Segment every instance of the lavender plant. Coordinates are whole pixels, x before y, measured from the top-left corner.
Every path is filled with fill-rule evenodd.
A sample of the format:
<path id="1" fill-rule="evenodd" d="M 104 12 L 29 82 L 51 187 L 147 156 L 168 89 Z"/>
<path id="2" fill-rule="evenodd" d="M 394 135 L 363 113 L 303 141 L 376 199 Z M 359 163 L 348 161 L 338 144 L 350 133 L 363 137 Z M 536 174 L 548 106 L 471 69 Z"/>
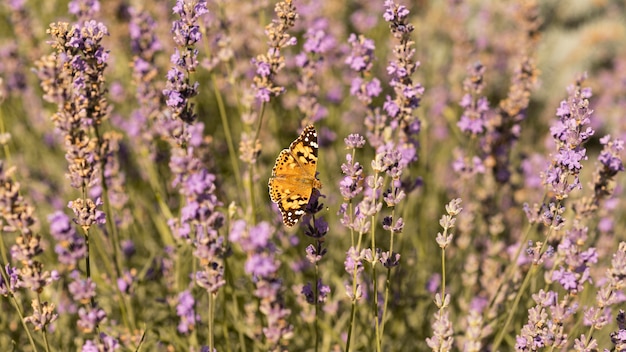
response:
<path id="1" fill-rule="evenodd" d="M 0 126 L 0 351 L 71 351 L 622 351 L 625 345 L 624 284 L 626 269 L 624 175 L 626 22 L 621 1 L 563 3 L 528 0 L 412 2 L 397 0 L 339 2 L 303 0 L 131 2 L 6 0 L 0 8 Z M 277 178 L 271 173 L 278 154 L 310 123 L 315 135 L 292 149 Z M 272 200 L 277 198 L 297 216 L 297 226 L 287 227 Z M 268 195 L 268 178 L 281 197 Z"/>

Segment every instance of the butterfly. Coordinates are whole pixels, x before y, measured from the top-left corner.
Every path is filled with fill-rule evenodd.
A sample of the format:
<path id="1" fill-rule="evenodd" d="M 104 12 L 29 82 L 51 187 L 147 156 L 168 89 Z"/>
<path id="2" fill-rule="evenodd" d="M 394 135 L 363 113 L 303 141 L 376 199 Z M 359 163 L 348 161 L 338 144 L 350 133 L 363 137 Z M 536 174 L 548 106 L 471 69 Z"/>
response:
<path id="1" fill-rule="evenodd" d="M 313 125 L 307 125 L 298 138 L 291 143 L 289 149 L 282 150 L 277 158 L 268 184 L 271 201 L 277 204 L 282 214 L 284 224 L 288 227 L 295 225 L 304 213 L 313 189 L 321 189 L 322 184 L 316 177 L 316 171 L 318 155 L 317 133 Z"/>

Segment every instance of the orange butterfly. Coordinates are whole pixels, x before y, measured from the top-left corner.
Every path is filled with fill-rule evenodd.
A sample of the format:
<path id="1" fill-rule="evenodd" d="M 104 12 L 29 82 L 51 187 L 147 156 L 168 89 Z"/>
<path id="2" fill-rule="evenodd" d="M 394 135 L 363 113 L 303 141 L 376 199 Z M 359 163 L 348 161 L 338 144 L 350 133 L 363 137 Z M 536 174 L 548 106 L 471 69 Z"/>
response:
<path id="1" fill-rule="evenodd" d="M 276 160 L 269 182 L 269 191 L 271 200 L 278 205 L 283 217 L 283 221 L 286 226 L 290 227 L 297 223 L 304 213 L 313 189 L 319 189 L 323 186 L 316 176 L 317 157 L 318 153 L 317 133 L 313 125 L 308 125 L 297 139 L 291 143 L 289 149 L 282 150 Z"/>

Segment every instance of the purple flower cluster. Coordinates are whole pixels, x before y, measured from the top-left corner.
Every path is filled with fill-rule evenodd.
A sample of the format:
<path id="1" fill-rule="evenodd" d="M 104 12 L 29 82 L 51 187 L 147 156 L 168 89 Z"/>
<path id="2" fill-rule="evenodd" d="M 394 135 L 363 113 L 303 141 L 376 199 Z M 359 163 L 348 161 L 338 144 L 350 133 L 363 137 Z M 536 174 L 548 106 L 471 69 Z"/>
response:
<path id="1" fill-rule="evenodd" d="M 37 294 L 36 299 L 32 300 L 32 314 L 24 318 L 24 322 L 30 322 L 36 330 L 45 330 L 48 325 L 56 320 L 58 316 L 54 312 L 55 304 L 40 300 L 39 294 L 54 281 L 58 278 L 55 272 L 46 271 L 42 262 L 38 258 L 43 252 L 40 235 L 34 233 L 32 228 L 37 221 L 33 215 L 34 209 L 20 194 L 20 184 L 14 181 L 12 174 L 16 169 L 6 170 L 4 163 L 0 161 L 0 215 L 2 222 L 2 230 L 7 233 L 18 232 L 15 242 L 11 247 L 11 256 L 13 260 L 20 263 L 19 269 L 8 263 L 1 270 L 5 271 L 0 277 L 0 293 L 5 296 L 9 295 L 13 296 L 17 294 L 17 290 L 22 287 L 30 289 L 33 293 Z"/>
<path id="2" fill-rule="evenodd" d="M 275 83 L 275 75 L 285 66 L 285 60 L 281 52 L 285 47 L 296 45 L 296 38 L 291 36 L 287 31 L 293 27 L 298 16 L 296 9 L 291 0 L 284 0 L 276 4 L 274 11 L 277 17 L 271 23 L 266 26 L 265 31 L 268 38 L 268 42 L 269 48 L 266 54 L 261 54 L 251 61 L 256 68 L 252 86 L 256 99 L 264 103 L 269 102 L 271 97 L 280 95 L 285 88 Z"/>
<path id="3" fill-rule="evenodd" d="M 596 203 L 612 194 L 614 189 L 614 181 L 617 174 L 625 170 L 624 165 L 621 159 L 621 154 L 624 149 L 624 141 L 620 139 L 611 139 L 610 135 L 606 135 L 599 140 L 603 147 L 598 158 L 600 166 L 596 171 L 594 175 L 594 203 Z"/>
<path id="4" fill-rule="evenodd" d="M 480 95 L 484 87 L 484 77 L 485 67 L 478 62 L 468 67 L 468 77 L 464 80 L 463 85 L 465 93 L 460 103 L 464 110 L 457 125 L 462 132 L 473 136 L 477 136 L 483 134 L 485 130 L 485 115 L 489 108 L 489 103 L 486 97 Z"/>
<path id="5" fill-rule="evenodd" d="M 198 94 L 198 82 L 191 83 L 190 75 L 195 71 L 198 65 L 196 44 L 202 37 L 198 23 L 199 19 L 208 12 L 206 5 L 206 0 L 178 0 L 172 11 L 181 18 L 173 22 L 172 27 L 173 38 L 177 46 L 170 59 L 172 65 L 168 71 L 166 87 L 163 91 L 167 105 L 172 111 L 174 120 L 179 119 L 186 123 L 193 123 L 197 118 L 194 108 L 194 104 L 189 100 Z"/>
<path id="6" fill-rule="evenodd" d="M 89 194 L 92 199 L 106 198 L 110 206 L 120 215 L 113 220 L 118 226 L 125 227 L 129 224 L 131 216 L 127 213 L 130 211 L 126 208 L 129 199 L 126 187 L 126 179 L 125 174 L 122 170 L 119 158 L 120 150 L 120 142 L 124 136 L 120 133 L 116 132 L 105 132 L 100 139 L 100 149 L 99 154 L 102 167 L 102 171 L 103 182 L 91 188 Z"/>
<path id="7" fill-rule="evenodd" d="M 389 117 L 407 134 L 407 138 L 413 135 L 418 135 L 420 128 L 420 121 L 413 115 L 414 111 L 419 105 L 421 97 L 424 93 L 424 89 L 421 84 L 413 82 L 411 77 L 419 66 L 419 62 L 414 62 L 413 57 L 415 53 L 414 44 L 410 37 L 414 29 L 413 25 L 408 22 L 409 10 L 403 5 L 398 5 L 392 0 L 386 0 L 384 4 L 385 10 L 383 17 L 389 23 L 389 27 L 394 38 L 400 42 L 394 46 L 393 52 L 395 57 L 395 61 L 390 61 L 387 67 L 387 72 L 391 77 L 390 84 L 395 93 L 395 98 L 387 96 L 383 107 Z"/>
<path id="8" fill-rule="evenodd" d="M 367 38 L 362 35 L 351 34 L 348 39 L 351 50 L 345 60 L 345 62 L 352 70 L 359 74 L 352 79 L 350 89 L 350 94 L 356 97 L 364 104 L 368 106 L 372 103 L 372 99 L 378 96 L 382 92 L 381 81 L 375 77 L 367 81 L 365 77 L 370 75 L 373 67 L 375 44 L 373 40 Z"/>
<path id="9" fill-rule="evenodd" d="M 594 264 L 598 262 L 598 255 L 595 248 L 589 248 L 585 250 L 580 245 L 588 241 L 588 228 L 582 226 L 578 223 L 575 223 L 573 228 L 566 231 L 564 236 L 557 248 L 554 258 L 554 269 L 550 280 L 556 281 L 566 290 L 572 294 L 576 294 L 582 291 L 584 282 L 591 282 L 590 267 Z M 558 269 L 555 268 L 558 264 Z"/>
<path id="10" fill-rule="evenodd" d="M 4 296 L 12 296 L 16 294 L 17 290 L 21 287 L 22 283 L 20 282 L 19 271 L 18 269 L 13 267 L 12 268 L 10 264 L 6 264 L 6 266 L 0 269 L 5 271 L 0 276 L 0 294 Z"/>
<path id="11" fill-rule="evenodd" d="M 56 241 L 55 250 L 57 254 L 59 262 L 67 266 L 69 271 L 74 268 L 87 256 L 87 250 L 84 237 L 77 233 L 72 224 L 69 217 L 61 211 L 58 211 L 48 216 L 49 225 L 51 234 Z"/>
<path id="12" fill-rule="evenodd" d="M 83 21 L 88 20 L 94 18 L 99 14 L 101 6 L 99 0 L 73 0 L 68 3 L 68 7 L 69 13 L 77 17 L 79 21 Z"/>
<path id="13" fill-rule="evenodd" d="M 297 84 L 298 96 L 297 106 L 304 115 L 302 122 L 303 126 L 314 123 L 326 117 L 328 113 L 327 109 L 318 103 L 318 95 L 320 88 L 317 82 L 318 77 L 325 59 L 325 55 L 335 47 L 335 38 L 328 34 L 326 28 L 328 24 L 326 21 L 315 21 L 313 27 L 309 28 L 304 36 L 305 41 L 303 45 L 303 51 L 295 57 L 297 66 L 301 68 L 302 73 Z"/>
<path id="14" fill-rule="evenodd" d="M 572 190 L 582 188 L 579 178 L 579 174 L 582 168 L 581 161 L 587 160 L 586 151 L 583 145 L 594 133 L 593 129 L 589 127 L 591 115 L 593 111 L 589 109 L 589 99 L 591 95 L 591 90 L 581 86 L 586 76 L 582 76 L 575 84 L 568 87 L 569 98 L 561 102 L 556 114 L 559 119 L 549 130 L 555 142 L 556 152 L 550 165 L 544 175 L 544 184 L 549 185 L 557 200 L 561 200 L 567 197 Z"/>
<path id="15" fill-rule="evenodd" d="M 158 24 L 147 12 L 138 10 L 134 8 L 129 8 L 131 19 L 129 26 L 132 53 L 134 54 L 133 61 L 133 80 L 136 85 L 136 97 L 139 107 L 131 113 L 127 128 L 129 136 L 139 137 L 141 142 L 136 144 L 140 148 L 147 149 L 152 160 L 156 159 L 156 138 L 162 135 L 168 137 L 167 129 L 159 123 L 162 119 L 161 89 L 158 86 L 158 69 L 156 65 L 156 55 L 162 51 L 162 45 L 155 33 Z"/>
<path id="16" fill-rule="evenodd" d="M 592 95 L 590 89 L 581 87 L 585 76 L 583 75 L 575 84 L 568 87 L 569 96 L 567 100 L 562 101 L 557 111 L 558 121 L 549 129 L 554 141 L 556 152 L 552 157 L 551 163 L 541 175 L 543 184 L 548 186 L 552 199 L 540 205 L 536 204 L 531 208 L 528 204 L 524 204 L 524 210 L 530 223 L 541 222 L 556 229 L 561 228 L 564 224 L 563 214 L 565 210 L 562 202 L 573 190 L 582 188 L 579 175 L 583 166 L 581 162 L 587 159 L 586 150 L 583 144 L 594 134 L 594 130 L 589 126 L 592 112 L 589 108 L 588 98 Z"/>
<path id="17" fill-rule="evenodd" d="M 266 221 L 251 227 L 243 220 L 236 220 L 233 224 L 229 236 L 230 242 L 239 244 L 242 250 L 246 253 L 247 257 L 244 267 L 245 272 L 252 277 L 255 287 L 253 294 L 258 298 L 258 306 L 255 313 L 258 315 L 249 317 L 252 322 L 256 321 L 259 313 L 265 316 L 265 321 L 262 332 L 266 342 L 269 346 L 277 346 L 293 337 L 293 327 L 287 320 L 291 313 L 290 309 L 285 308 L 285 303 L 282 296 L 283 285 L 278 273 L 280 263 L 277 258 L 277 248 L 271 240 L 273 229 Z"/>
<path id="18" fill-rule="evenodd" d="M 196 43 L 202 38 L 198 22 L 202 16 L 208 12 L 205 0 L 178 0 L 172 11 L 181 18 L 172 24 L 172 31 L 177 48 L 171 59 L 173 65 L 167 75 L 168 81 L 163 92 L 167 100 L 167 104 L 172 110 L 174 119 L 168 121 L 171 139 L 170 143 L 173 148 L 169 164 L 174 178 L 172 185 L 179 188 L 179 192 L 184 198 L 179 218 L 172 218 L 167 223 L 176 237 L 190 244 L 193 248 L 193 254 L 200 264 L 200 269 L 192 275 L 196 284 L 214 295 L 225 282 L 223 278 L 224 270 L 223 260 L 224 252 L 223 237 L 218 233 L 224 222 L 224 215 L 216 209 L 222 205 L 216 195 L 216 177 L 208 171 L 197 153 L 197 148 L 203 145 L 202 133 L 205 126 L 201 123 L 192 124 L 196 119 L 194 104 L 189 100 L 197 94 L 198 83 L 189 86 L 189 75 L 198 67 Z"/>
<path id="19" fill-rule="evenodd" d="M 191 294 L 190 290 L 185 290 L 180 292 L 177 298 L 176 312 L 180 319 L 177 329 L 181 334 L 189 334 L 195 327 L 198 318 L 196 315 L 194 307 L 195 307 L 195 300 Z"/>
<path id="20" fill-rule="evenodd" d="M 488 129 L 481 147 L 492 162 L 491 168 L 496 181 L 503 184 L 509 181 L 511 177 L 510 163 L 511 153 L 513 146 L 521 135 L 521 122 L 525 120 L 532 90 L 536 87 L 539 74 L 534 57 L 540 33 L 541 18 L 538 14 L 540 8 L 535 0 L 521 3 L 515 14 L 515 21 L 520 29 L 516 39 L 509 39 L 515 41 L 518 48 L 514 71 L 512 75 L 512 80 L 506 98 L 500 101 L 498 112 L 489 118 L 487 123 Z"/>
<path id="21" fill-rule="evenodd" d="M 449 312 L 448 308 L 450 304 L 450 294 L 445 294 L 443 300 L 440 293 L 437 293 L 435 299 L 435 303 L 439 309 L 435 314 L 435 318 L 432 324 L 433 336 L 425 339 L 427 344 L 433 351 L 451 351 L 454 342 L 453 335 L 454 333 L 452 323 L 449 318 Z"/>
<path id="22" fill-rule="evenodd" d="M 91 333 L 96 331 L 97 327 L 106 320 L 107 316 L 106 312 L 102 309 L 88 304 L 88 305 L 83 306 L 78 309 L 78 318 L 77 325 L 80 330 L 84 333 Z"/>
<path id="23" fill-rule="evenodd" d="M 93 352 L 108 351 L 106 352 L 118 350 L 122 347 L 117 339 L 102 332 L 98 334 L 98 338 L 93 340 L 87 340 L 82 347 L 81 352 Z"/>
<path id="24" fill-rule="evenodd" d="M 216 209 L 222 205 L 215 194 L 216 188 L 214 175 L 209 173 L 198 158 L 191 154 L 194 149 L 190 147 L 187 151 L 176 148 L 169 164 L 175 176 L 174 185 L 180 187 L 179 191 L 185 198 L 185 203 L 181 210 L 180 218 L 168 220 L 170 227 L 177 237 L 186 241 L 194 247 L 194 255 L 202 265 L 200 271 L 195 274 L 197 284 L 213 294 L 224 284 L 223 277 L 223 257 L 224 253 L 223 240 L 218 231 L 224 224 L 224 215 Z"/>
<path id="25" fill-rule="evenodd" d="M 108 33 L 108 29 L 102 23 L 87 21 L 79 26 L 66 23 L 51 24 L 49 32 L 53 38 L 52 46 L 57 52 L 42 58 L 37 64 L 37 72 L 47 101 L 57 104 L 58 109 L 52 119 L 56 127 L 62 134 L 66 141 L 65 145 L 67 149 L 66 158 L 69 164 L 69 176 L 73 187 L 78 188 L 91 187 L 97 181 L 97 146 L 99 142 L 90 135 L 89 126 L 98 127 L 109 113 L 103 74 L 107 65 L 108 53 L 100 43 Z"/>
<path id="26" fill-rule="evenodd" d="M 570 298 L 567 294 L 560 302 L 557 292 L 549 291 L 540 290 L 537 294 L 533 294 L 533 299 L 537 304 L 528 310 L 528 322 L 522 328 L 519 335 L 517 335 L 515 347 L 517 351 L 536 351 L 543 348 L 561 349 L 566 346 L 568 336 L 564 330 L 564 324 L 577 310 L 577 304 L 570 302 Z"/>

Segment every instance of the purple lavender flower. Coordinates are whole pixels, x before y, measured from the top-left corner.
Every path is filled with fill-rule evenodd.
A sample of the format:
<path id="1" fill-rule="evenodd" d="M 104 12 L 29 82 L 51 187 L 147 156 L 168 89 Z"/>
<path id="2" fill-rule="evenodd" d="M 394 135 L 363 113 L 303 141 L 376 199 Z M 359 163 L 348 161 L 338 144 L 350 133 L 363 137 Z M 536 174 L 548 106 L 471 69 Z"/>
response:
<path id="1" fill-rule="evenodd" d="M 302 287 L 301 294 L 303 294 L 308 304 L 314 304 L 315 300 L 315 295 L 311 283 L 307 283 Z M 329 286 L 323 285 L 321 279 L 319 279 L 317 285 L 318 290 L 319 294 L 317 298 L 318 302 L 321 303 L 326 301 L 328 295 L 331 291 Z"/>
<path id="2" fill-rule="evenodd" d="M 544 174 L 544 184 L 550 185 L 551 189 L 558 200 L 566 198 L 573 189 L 582 187 L 578 176 L 582 167 L 579 161 L 587 159 L 586 150 L 582 145 L 595 133 L 589 126 L 592 112 L 588 107 L 589 103 L 588 99 L 591 95 L 590 89 L 581 87 L 585 78 L 584 74 L 575 84 L 568 87 L 569 96 L 567 101 L 562 101 L 557 113 L 559 120 L 550 130 L 556 144 L 557 152 L 551 164 Z"/>
<path id="3" fill-rule="evenodd" d="M 180 319 L 177 329 L 181 334 L 187 334 L 191 332 L 194 328 L 197 320 L 196 315 L 194 309 L 195 301 L 189 290 L 185 290 L 178 295 L 176 311 Z"/>
<path id="4" fill-rule="evenodd" d="M 413 112 L 419 105 L 420 99 L 424 92 L 424 88 L 418 83 L 413 83 L 411 77 L 419 66 L 419 62 L 414 62 L 412 58 L 416 50 L 412 48 L 414 42 L 409 38 L 414 29 L 413 25 L 408 22 L 409 10 L 403 5 L 398 5 L 392 0 L 386 0 L 384 4 L 385 10 L 383 17 L 389 24 L 392 35 L 400 42 L 393 49 L 396 60 L 390 61 L 387 67 L 387 72 L 391 77 L 390 84 L 393 88 L 396 96 L 394 100 L 387 95 L 384 108 L 390 116 L 395 120 L 400 121 L 402 130 L 419 120 L 413 117 Z M 415 132 L 410 134 L 417 134 L 419 131 L 419 126 Z"/>
<path id="5" fill-rule="evenodd" d="M 345 62 L 352 70 L 359 72 L 366 72 L 370 71 L 373 65 L 375 45 L 373 40 L 370 39 L 363 36 L 358 36 L 354 33 L 349 35 L 348 42 L 351 47 L 351 53 L 346 57 Z"/>
<path id="6" fill-rule="evenodd" d="M 614 189 L 614 180 L 618 173 L 624 171 L 624 166 L 620 155 L 624 149 L 624 142 L 620 139 L 611 139 L 610 135 L 606 135 L 600 139 L 600 143 L 604 146 L 598 157 L 599 165 L 594 172 L 594 179 L 593 183 L 594 189 L 594 197 L 590 202 L 597 207 L 600 201 L 606 198 L 612 194 Z"/>
<path id="7" fill-rule="evenodd" d="M 127 294 L 131 293 L 131 291 L 136 283 L 136 274 L 137 276 L 136 270 L 132 269 L 133 270 L 127 270 L 125 269 L 121 277 L 117 277 L 117 286 L 119 291 L 123 293 Z"/>
<path id="8" fill-rule="evenodd" d="M 58 314 L 54 313 L 55 305 L 51 303 L 45 302 L 40 302 L 37 299 L 32 301 L 31 305 L 33 310 L 33 314 L 24 318 L 24 321 L 29 323 L 33 325 L 35 330 L 41 330 L 45 329 L 48 325 L 57 320 Z"/>
<path id="9" fill-rule="evenodd" d="M 253 59 L 252 63 L 256 68 L 257 75 L 253 79 L 252 88 L 258 101 L 265 103 L 269 102 L 270 98 L 280 95 L 284 91 L 284 87 L 278 85 L 275 81 L 275 76 L 285 65 L 284 58 L 281 53 L 282 49 L 296 44 L 296 38 L 289 35 L 287 31 L 293 27 L 298 16 L 296 9 L 291 0 L 286 0 L 277 3 L 274 10 L 277 18 L 273 19 L 271 23 L 266 26 L 265 32 L 268 37 L 268 42 L 269 48 L 266 54 L 262 54 Z"/>
<path id="10" fill-rule="evenodd" d="M 563 348 L 567 342 L 567 335 L 564 330 L 563 323 L 577 311 L 577 304 L 570 303 L 567 296 L 558 302 L 558 295 L 551 291 L 540 290 L 538 293 L 533 295 L 533 300 L 538 304 L 528 310 L 528 322 L 523 327 L 516 339 L 516 350 L 521 351 L 533 351 L 543 347 L 549 347 L 557 349 Z"/>
<path id="11" fill-rule="evenodd" d="M 106 313 L 101 309 L 97 307 L 83 306 L 78 311 L 79 320 L 77 322 L 78 327 L 85 333 L 90 333 L 95 331 L 96 327 L 100 325 L 107 317 Z"/>
<path id="12" fill-rule="evenodd" d="M 468 67 L 468 76 L 464 81 L 464 89 L 466 93 L 461 100 L 460 104 L 464 111 L 457 125 L 462 132 L 473 135 L 477 135 L 482 134 L 485 130 L 485 116 L 489 108 L 489 104 L 487 100 L 484 96 L 479 96 L 483 90 L 484 82 L 483 77 L 485 68 L 481 63 L 477 63 Z"/>
<path id="13" fill-rule="evenodd" d="M 363 78 L 369 74 L 373 67 L 375 45 L 374 41 L 361 35 L 351 34 L 348 39 L 351 49 L 351 51 L 344 61 L 352 70 L 359 74 L 352 79 L 350 90 L 350 94 L 356 97 L 366 105 L 371 104 L 372 100 L 382 92 L 380 81 L 375 76 L 369 80 Z"/>
<path id="14" fill-rule="evenodd" d="M 0 72 L 2 75 L 8 94 L 17 94 L 25 91 L 27 87 L 27 79 L 25 75 L 24 64 L 20 59 L 18 47 L 16 43 L 9 43 L 0 47 Z"/>
<path id="15" fill-rule="evenodd" d="M 304 124 L 314 123 L 324 118 L 328 113 L 327 109 L 318 103 L 318 99 L 317 95 L 320 89 L 317 80 L 321 72 L 325 56 L 335 45 L 334 37 L 328 34 L 326 29 L 327 21 L 316 21 L 314 27 L 309 28 L 304 36 L 303 52 L 296 56 L 296 65 L 301 68 L 302 73 L 297 84 L 298 96 L 298 100 L 297 104 L 299 109 L 304 115 L 302 122 Z"/>
<path id="16" fill-rule="evenodd" d="M 250 275 L 257 277 L 265 278 L 270 277 L 275 274 L 278 268 L 278 262 L 272 257 L 262 254 L 255 254 L 246 261 L 245 266 L 245 272 Z"/>
<path id="17" fill-rule="evenodd" d="M 8 278 L 8 282 L 5 281 L 5 275 L 0 275 L 0 294 L 4 296 L 14 295 L 16 291 L 23 284 L 20 282 L 19 271 L 17 268 L 13 268 L 10 264 L 6 264 L 4 269 L 6 274 L 6 278 Z"/>
<path id="18" fill-rule="evenodd" d="M 435 301 L 439 309 L 435 314 L 435 320 L 432 324 L 433 332 L 433 336 L 426 339 L 426 343 L 431 349 L 439 351 L 449 351 L 452 349 L 453 341 L 453 329 L 452 324 L 449 319 L 449 312 L 448 308 L 450 300 L 450 295 L 446 294 L 443 300 L 438 292 Z"/>
<path id="19" fill-rule="evenodd" d="M 620 309 L 618 314 L 616 318 L 618 325 L 618 331 L 613 331 L 610 335 L 611 341 L 615 346 L 615 351 L 621 351 L 626 350 L 626 316 L 624 310 Z"/>
<path id="20" fill-rule="evenodd" d="M 201 35 L 198 22 L 201 17 L 208 12 L 206 5 L 206 0 L 177 0 L 176 4 L 173 9 L 174 14 L 178 15 L 180 19 L 173 22 L 172 27 L 173 38 L 178 47 L 176 49 L 170 60 L 172 65 L 167 75 L 167 82 L 163 94 L 166 98 L 167 105 L 172 110 L 174 119 L 180 119 L 187 123 L 192 123 L 198 118 L 194 110 L 194 104 L 188 100 L 197 95 L 199 83 L 195 82 L 191 83 L 189 77 L 191 73 L 195 71 L 199 63 L 197 59 L 198 51 L 194 47 L 197 42 L 201 39 Z"/>
<path id="21" fill-rule="evenodd" d="M 75 280 L 68 285 L 68 289 L 74 301 L 79 302 L 83 304 L 87 304 L 90 300 L 96 296 L 96 286 L 94 282 L 89 278 L 85 279 L 81 279 L 78 275 L 73 275 Z"/>
<path id="22" fill-rule="evenodd" d="M 106 217 L 103 211 L 97 209 L 97 207 L 102 205 L 102 201 L 98 198 L 95 203 L 90 199 L 79 198 L 68 203 L 68 208 L 72 209 L 75 215 L 74 222 L 82 227 L 83 231 L 87 232 L 91 226 L 98 224 L 103 225 L 106 221 Z"/>
<path id="23" fill-rule="evenodd" d="M 85 343 L 82 347 L 81 352 L 97 352 L 106 351 L 108 352 L 117 350 L 121 348 L 119 341 L 113 337 L 101 332 L 98 337 L 98 339 L 85 341 Z"/>
<path id="24" fill-rule="evenodd" d="M 100 2 L 97 0 L 73 0 L 68 3 L 68 10 L 70 14 L 74 15 L 81 21 L 94 18 L 100 11 Z"/>

